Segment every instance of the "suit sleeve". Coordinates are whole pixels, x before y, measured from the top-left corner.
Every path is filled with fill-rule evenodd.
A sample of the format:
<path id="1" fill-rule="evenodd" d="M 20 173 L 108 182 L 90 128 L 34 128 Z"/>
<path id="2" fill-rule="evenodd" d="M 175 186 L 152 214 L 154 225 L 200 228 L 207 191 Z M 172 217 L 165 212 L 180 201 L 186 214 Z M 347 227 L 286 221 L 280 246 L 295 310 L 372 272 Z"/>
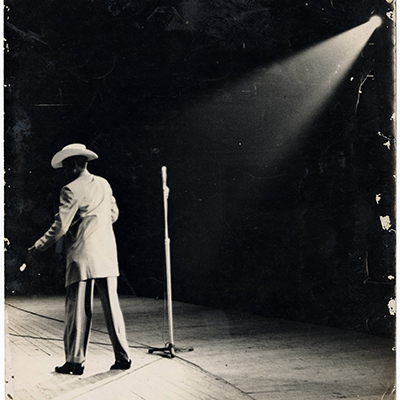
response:
<path id="1" fill-rule="evenodd" d="M 111 219 L 112 223 L 116 222 L 119 216 L 119 210 L 116 201 L 115 197 L 112 194 L 111 197 Z"/>
<path id="2" fill-rule="evenodd" d="M 55 220 L 50 228 L 40 239 L 35 242 L 35 248 L 40 251 L 44 251 L 59 240 L 68 230 L 78 209 L 78 203 L 72 191 L 69 188 L 65 187 L 61 189 L 60 200 L 59 212 L 55 215 Z"/>

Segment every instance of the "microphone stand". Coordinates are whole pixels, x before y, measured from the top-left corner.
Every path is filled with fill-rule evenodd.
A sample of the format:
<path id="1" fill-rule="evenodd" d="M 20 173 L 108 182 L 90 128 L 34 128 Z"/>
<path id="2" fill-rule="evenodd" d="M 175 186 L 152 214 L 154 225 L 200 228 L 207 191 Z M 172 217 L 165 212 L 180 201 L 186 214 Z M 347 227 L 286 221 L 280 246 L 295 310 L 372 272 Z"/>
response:
<path id="1" fill-rule="evenodd" d="M 171 268 L 170 257 L 170 240 L 168 230 L 168 201 L 169 189 L 167 185 L 167 169 L 164 165 L 161 170 L 162 172 L 162 183 L 163 191 L 164 211 L 165 235 L 165 245 L 166 267 L 167 291 L 167 304 L 168 314 L 169 336 L 169 341 L 164 348 L 157 348 L 153 347 L 148 350 L 148 353 L 152 354 L 155 351 L 160 351 L 170 355 L 172 359 L 175 355 L 175 351 L 183 350 L 175 348 L 173 333 L 173 325 L 172 302 Z M 186 350 L 190 351 L 194 351 L 192 347 L 191 347 Z"/>

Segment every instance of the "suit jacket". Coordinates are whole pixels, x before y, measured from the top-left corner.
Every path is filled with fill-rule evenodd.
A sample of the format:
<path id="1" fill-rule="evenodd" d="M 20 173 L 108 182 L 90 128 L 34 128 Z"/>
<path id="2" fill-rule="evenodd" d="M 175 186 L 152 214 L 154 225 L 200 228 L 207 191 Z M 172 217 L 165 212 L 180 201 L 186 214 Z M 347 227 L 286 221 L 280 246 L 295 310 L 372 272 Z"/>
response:
<path id="1" fill-rule="evenodd" d="M 85 170 L 77 179 L 62 188 L 60 196 L 60 205 L 53 224 L 50 228 L 35 244 L 37 250 L 44 251 L 64 235 L 66 236 L 66 286 L 79 281 L 93 278 L 110 277 L 119 275 L 116 244 L 112 224 L 117 220 L 119 212 L 109 184 L 105 179 L 91 174 Z"/>

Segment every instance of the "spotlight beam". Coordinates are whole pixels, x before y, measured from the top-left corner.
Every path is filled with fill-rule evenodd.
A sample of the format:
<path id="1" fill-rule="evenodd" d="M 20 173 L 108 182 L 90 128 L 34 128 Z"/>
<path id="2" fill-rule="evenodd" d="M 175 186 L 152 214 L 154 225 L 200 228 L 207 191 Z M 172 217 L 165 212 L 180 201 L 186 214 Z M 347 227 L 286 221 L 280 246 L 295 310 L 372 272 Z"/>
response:
<path id="1" fill-rule="evenodd" d="M 281 79 L 277 79 L 274 92 L 276 101 L 267 110 L 268 118 L 272 119 L 270 126 L 281 139 L 280 146 L 291 148 L 297 145 L 301 135 L 325 106 L 347 74 L 377 26 L 377 21 L 374 17 L 372 20 L 311 48 L 279 64 L 275 65 L 265 72 L 265 77 L 268 81 L 273 76 L 277 77 L 281 74 Z M 262 75 L 255 79 L 262 80 Z"/>
<path id="2" fill-rule="evenodd" d="M 383 22 L 381 17 L 374 15 L 374 17 L 373 15 L 369 21 L 369 22 L 374 28 L 375 29 L 381 26 Z"/>
<path id="3" fill-rule="evenodd" d="M 247 137 L 252 149 L 258 149 L 251 156 L 260 159 L 252 161 L 271 164 L 279 161 L 299 145 L 300 141 L 306 130 L 324 108 L 348 73 L 372 34 L 382 20 L 376 15 L 367 22 L 319 44 L 288 59 L 277 63 L 268 68 L 260 69 L 251 76 L 238 82 L 229 89 L 233 96 L 237 93 L 253 93 L 253 97 L 246 98 L 247 106 L 242 110 L 244 123 L 239 126 L 224 131 L 220 126 L 213 126 L 213 120 L 220 120 L 220 116 L 215 116 L 217 106 L 223 100 L 217 92 L 212 99 L 195 106 L 193 119 L 201 106 L 203 116 L 209 117 L 208 131 L 213 133 L 219 139 L 231 141 L 238 138 L 243 151 Z M 232 120 L 236 120 L 238 116 L 232 115 Z"/>

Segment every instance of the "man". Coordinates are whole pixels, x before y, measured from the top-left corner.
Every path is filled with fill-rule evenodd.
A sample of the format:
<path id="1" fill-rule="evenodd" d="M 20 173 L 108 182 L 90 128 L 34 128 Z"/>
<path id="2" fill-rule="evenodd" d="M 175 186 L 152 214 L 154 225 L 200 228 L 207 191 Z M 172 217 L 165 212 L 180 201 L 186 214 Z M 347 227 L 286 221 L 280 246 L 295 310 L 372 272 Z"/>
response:
<path id="1" fill-rule="evenodd" d="M 118 268 L 116 244 L 112 224 L 117 220 L 119 212 L 109 183 L 103 178 L 90 174 L 87 169 L 87 162 L 98 158 L 97 154 L 89 150 L 82 144 L 70 144 L 55 154 L 51 162 L 53 168 L 63 168 L 69 183 L 61 189 L 59 211 L 55 217 L 55 221 L 47 232 L 28 249 L 28 253 L 31 257 L 36 251 L 44 251 L 65 235 L 66 247 L 66 292 L 64 345 L 66 361 L 64 365 L 55 369 L 57 373 L 79 375 L 83 373 L 91 326 L 94 284 L 99 293 L 109 335 L 113 346 L 115 362 L 110 369 L 129 369 L 131 364 L 123 317 L 118 300 L 117 287 Z"/>

